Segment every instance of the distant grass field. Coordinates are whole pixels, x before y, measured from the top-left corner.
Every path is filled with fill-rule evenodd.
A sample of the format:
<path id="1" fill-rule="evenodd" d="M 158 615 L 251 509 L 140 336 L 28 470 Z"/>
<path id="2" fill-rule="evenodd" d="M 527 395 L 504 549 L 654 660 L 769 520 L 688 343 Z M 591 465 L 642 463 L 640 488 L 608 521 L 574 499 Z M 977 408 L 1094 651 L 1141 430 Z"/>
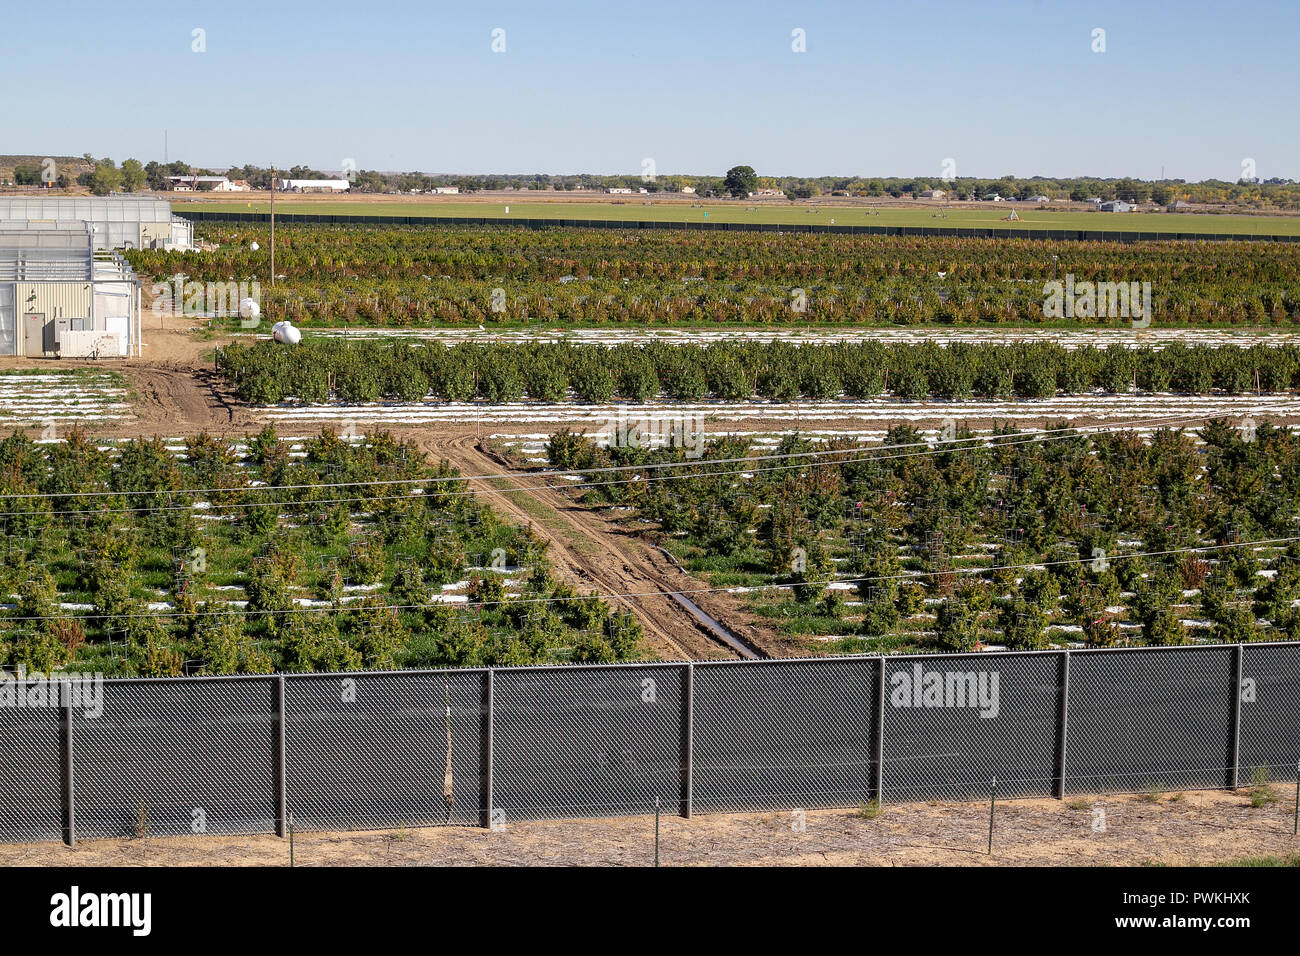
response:
<path id="1" fill-rule="evenodd" d="M 883 207 L 875 210 L 858 206 L 757 205 L 748 207 L 740 203 L 707 203 L 700 207 L 684 203 L 657 202 L 647 205 L 637 199 L 624 202 L 465 202 L 376 200 L 322 201 L 295 198 L 276 203 L 278 212 L 343 215 L 622 220 L 642 221 L 743 222 L 786 225 L 851 225 L 1003 228 L 1223 234 L 1228 235 L 1300 235 L 1300 217 L 1171 213 L 1048 212 L 1023 203 L 946 210 L 941 217 L 932 204 L 913 208 Z M 182 216 L 186 210 L 268 212 L 268 201 L 205 200 L 177 203 L 174 210 Z M 1021 219 L 1013 222 L 1003 219 L 1013 208 Z"/>

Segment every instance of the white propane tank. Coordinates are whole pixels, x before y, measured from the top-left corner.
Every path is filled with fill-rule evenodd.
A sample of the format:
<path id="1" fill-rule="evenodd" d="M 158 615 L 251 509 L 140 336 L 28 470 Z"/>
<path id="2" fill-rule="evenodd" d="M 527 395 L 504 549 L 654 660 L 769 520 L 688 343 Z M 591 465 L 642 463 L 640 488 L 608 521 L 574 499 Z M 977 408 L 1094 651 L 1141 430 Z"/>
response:
<path id="1" fill-rule="evenodd" d="M 249 321 L 258 319 L 260 315 L 260 306 L 252 297 L 243 299 L 239 302 L 238 311 L 241 319 Z"/>
<path id="2" fill-rule="evenodd" d="M 300 343 L 301 339 L 301 331 L 286 320 L 278 322 L 274 324 L 271 331 L 272 337 L 275 341 L 283 344 L 296 345 Z"/>
<path id="3" fill-rule="evenodd" d="M 253 251 L 258 251 L 260 247 L 256 241 L 253 241 L 250 245 L 250 249 Z"/>

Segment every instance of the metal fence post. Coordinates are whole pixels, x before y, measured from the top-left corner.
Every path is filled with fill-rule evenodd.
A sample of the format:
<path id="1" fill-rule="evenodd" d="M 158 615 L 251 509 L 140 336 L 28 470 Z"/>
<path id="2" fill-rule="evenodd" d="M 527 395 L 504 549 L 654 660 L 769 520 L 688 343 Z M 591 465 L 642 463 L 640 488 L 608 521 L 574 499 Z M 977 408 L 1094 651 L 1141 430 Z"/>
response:
<path id="1" fill-rule="evenodd" d="M 683 676 L 681 745 L 682 789 L 682 817 L 689 819 L 693 814 L 693 718 L 694 704 L 693 681 L 693 663 L 687 662 Z"/>
<path id="2" fill-rule="evenodd" d="M 494 742 L 493 738 L 494 720 L 494 668 L 487 668 L 483 682 L 481 716 L 481 737 L 482 741 L 480 777 L 481 826 L 491 829 L 494 806 Z"/>
<path id="3" fill-rule="evenodd" d="M 878 666 L 878 681 L 875 720 L 875 762 L 873 787 L 874 797 L 877 804 L 883 804 L 884 725 L 885 704 L 886 664 L 885 656 L 880 656 Z"/>
<path id="4" fill-rule="evenodd" d="M 73 729 L 71 691 L 69 686 L 64 697 L 62 710 L 60 739 L 61 743 L 61 794 L 63 838 L 67 847 L 75 846 L 75 787 L 73 769 L 73 746 L 74 736 Z"/>
<path id="5" fill-rule="evenodd" d="M 275 834 L 280 837 L 286 837 L 287 788 L 285 748 L 286 698 L 285 676 L 278 674 L 273 687 L 273 765 Z"/>
<path id="6" fill-rule="evenodd" d="M 1233 705 L 1231 719 L 1231 765 L 1228 782 L 1228 789 L 1235 790 L 1239 784 L 1239 769 L 1241 706 L 1244 656 L 1244 646 L 1238 643 L 1235 647 L 1233 670 Z"/>
<path id="7" fill-rule="evenodd" d="M 1071 652 L 1067 649 L 1062 654 L 1060 672 L 1060 694 L 1056 763 L 1056 776 L 1055 797 L 1064 800 L 1066 780 L 1066 766 L 1068 737 L 1069 687 Z"/>

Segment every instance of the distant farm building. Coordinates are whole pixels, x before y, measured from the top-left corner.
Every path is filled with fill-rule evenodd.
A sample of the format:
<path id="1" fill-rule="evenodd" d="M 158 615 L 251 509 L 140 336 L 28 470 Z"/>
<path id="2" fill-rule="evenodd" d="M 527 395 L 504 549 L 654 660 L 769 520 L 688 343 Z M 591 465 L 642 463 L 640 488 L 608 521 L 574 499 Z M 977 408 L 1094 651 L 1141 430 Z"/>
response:
<path id="1" fill-rule="evenodd" d="M 349 190 L 351 185 L 350 181 L 346 179 L 321 179 L 317 180 L 305 179 L 282 179 L 278 181 L 277 187 L 280 191 L 302 193 L 318 193 L 345 192 Z"/>
<path id="2" fill-rule="evenodd" d="M 1103 212 L 1130 212 L 1134 207 L 1128 202 L 1121 200 L 1113 200 L 1100 203 L 1099 210 Z"/>
<path id="3" fill-rule="evenodd" d="M 694 194 L 696 191 L 694 187 L 690 186 L 683 186 L 680 191 L 681 193 L 686 194 Z"/>
<path id="4" fill-rule="evenodd" d="M 1184 200 L 1179 199 L 1174 201 L 1168 209 L 1172 212 L 1189 211 L 1194 208 L 1192 204 Z"/>
<path id="5" fill-rule="evenodd" d="M 141 354 L 141 286 L 127 262 L 118 251 L 97 251 L 90 224 L 74 220 L 52 227 L 48 224 L 11 220 L 0 223 L 0 355 L 21 355 L 31 357 L 121 357 Z"/>
<path id="6" fill-rule="evenodd" d="M 932 199 L 938 199 L 940 200 L 946 198 L 947 192 L 941 189 L 928 189 L 923 191 L 919 194 L 921 198 Z"/>
<path id="7" fill-rule="evenodd" d="M 442 195 L 459 194 L 459 187 L 455 186 L 440 186 L 432 188 L 431 193 Z"/>
<path id="8" fill-rule="evenodd" d="M 749 198 L 762 199 L 773 199 L 777 198 L 782 199 L 786 198 L 785 194 L 782 190 L 769 188 L 763 188 L 748 194 Z"/>
<path id="9" fill-rule="evenodd" d="M 89 224 L 96 251 L 119 249 L 189 249 L 193 247 L 193 223 L 172 214 L 171 203 L 164 199 L 136 196 L 110 196 L 106 197 L 42 197 L 36 198 L 0 197 L 0 223 L 15 221 L 54 224 L 81 221 Z"/>
<path id="10" fill-rule="evenodd" d="M 1037 195 L 1028 197 L 1027 202 L 1045 203 L 1050 201 L 1048 197 L 1044 195 Z"/>
<path id="11" fill-rule="evenodd" d="M 224 176 L 196 176 L 177 175 L 167 177 L 173 191 L 202 191 L 227 192 L 248 191 L 250 187 L 246 181 L 242 180 L 233 181 Z"/>
<path id="12" fill-rule="evenodd" d="M 612 194 L 632 194 L 632 188 L 616 187 L 611 187 L 607 189 L 607 193 Z"/>

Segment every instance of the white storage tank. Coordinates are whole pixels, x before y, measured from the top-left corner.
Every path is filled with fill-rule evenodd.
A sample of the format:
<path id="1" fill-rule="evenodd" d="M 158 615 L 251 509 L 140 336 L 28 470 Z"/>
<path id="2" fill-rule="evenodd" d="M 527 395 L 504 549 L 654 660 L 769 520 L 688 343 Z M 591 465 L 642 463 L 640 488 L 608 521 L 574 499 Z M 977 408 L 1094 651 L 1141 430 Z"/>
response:
<path id="1" fill-rule="evenodd" d="M 273 340 L 282 344 L 295 345 L 299 344 L 301 340 L 301 331 L 292 325 L 288 320 L 275 323 L 272 328 L 271 332 Z"/>

